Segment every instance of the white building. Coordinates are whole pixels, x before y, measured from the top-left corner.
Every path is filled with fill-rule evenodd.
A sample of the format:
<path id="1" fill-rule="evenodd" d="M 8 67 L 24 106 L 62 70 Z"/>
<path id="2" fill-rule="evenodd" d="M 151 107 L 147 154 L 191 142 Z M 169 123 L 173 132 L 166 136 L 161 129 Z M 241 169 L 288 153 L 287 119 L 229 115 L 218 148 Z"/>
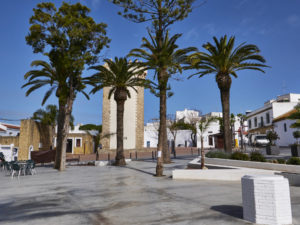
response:
<path id="1" fill-rule="evenodd" d="M 4 123 L 0 122 L 0 136 L 15 136 L 19 135 L 20 131 L 20 126 L 18 125 Z"/>
<path id="2" fill-rule="evenodd" d="M 147 123 L 144 127 L 144 147 L 147 148 L 156 148 L 158 144 L 158 134 L 159 122 L 153 122 L 151 123 Z M 191 134 L 191 130 L 178 130 L 176 134 L 176 138 L 175 145 L 176 147 L 180 146 L 184 146 L 188 147 L 192 146 Z M 167 129 L 167 137 L 170 144 L 174 139 L 174 138 L 169 129 Z"/>
<path id="3" fill-rule="evenodd" d="M 290 127 L 294 122 L 295 124 L 295 120 L 291 120 L 287 118 L 292 114 L 296 112 L 296 110 L 294 109 L 278 117 L 274 118 L 273 122 L 274 130 L 278 135 L 280 139 L 276 140 L 276 145 L 282 147 L 286 147 L 297 142 L 293 135 L 293 132 L 297 130 L 296 128 L 290 128 Z"/>
<path id="4" fill-rule="evenodd" d="M 273 124 L 272 126 L 273 119 L 282 115 L 288 112 L 294 108 L 300 101 L 300 94 L 295 94 L 289 93 L 291 94 L 287 94 L 279 96 L 275 99 L 265 102 L 264 106 L 249 113 L 247 113 L 247 119 L 248 123 L 249 133 L 265 133 L 269 130 L 273 129 Z"/>
<path id="5" fill-rule="evenodd" d="M 197 142 L 197 147 L 200 148 L 201 146 L 201 140 L 200 138 L 201 134 L 199 128 L 199 120 L 202 118 L 213 117 L 222 118 L 222 112 L 211 112 L 206 114 L 202 116 L 199 116 L 199 112 L 194 110 L 189 110 L 185 109 L 184 111 L 176 111 L 176 120 L 185 119 L 189 119 L 184 121 L 187 123 L 196 121 L 197 130 L 197 134 L 196 138 Z M 158 141 L 158 136 L 159 122 L 154 122 L 148 123 L 144 126 L 144 148 L 149 147 L 153 148 L 157 147 Z M 220 128 L 219 119 L 210 124 L 209 128 L 205 131 L 203 135 L 204 139 L 203 140 L 203 144 L 204 148 L 215 148 L 216 146 L 214 135 L 219 134 L 220 132 Z M 176 136 L 176 141 L 175 145 L 176 147 L 180 146 L 184 146 L 188 147 L 192 146 L 191 131 L 189 130 L 178 130 Z M 235 137 L 235 139 L 240 140 L 239 134 L 240 132 L 240 122 L 238 117 L 235 117 L 235 121 L 234 125 L 233 130 Z M 170 143 L 175 139 L 168 128 L 167 130 L 167 136 Z M 247 132 L 247 121 L 244 121 L 244 132 Z M 244 137 L 245 140 L 245 134 Z"/>
<path id="6" fill-rule="evenodd" d="M 176 120 L 179 120 L 184 119 L 185 124 L 186 123 L 190 123 L 194 121 L 190 121 L 194 119 L 199 119 L 200 117 L 200 112 L 196 110 L 191 110 L 185 109 L 182 111 L 176 111 Z"/>

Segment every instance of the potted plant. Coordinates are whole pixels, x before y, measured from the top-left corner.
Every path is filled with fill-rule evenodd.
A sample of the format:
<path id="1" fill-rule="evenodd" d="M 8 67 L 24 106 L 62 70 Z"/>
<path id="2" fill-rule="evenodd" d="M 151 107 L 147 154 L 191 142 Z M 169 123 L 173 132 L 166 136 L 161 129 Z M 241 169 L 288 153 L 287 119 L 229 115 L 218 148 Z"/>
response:
<path id="1" fill-rule="evenodd" d="M 293 134 L 294 138 L 296 139 L 296 143 L 292 145 L 291 146 L 291 153 L 292 157 L 300 157 L 300 147 L 299 140 L 298 140 L 300 137 L 300 130 L 296 130 L 298 131 L 294 131 Z"/>
<path id="2" fill-rule="evenodd" d="M 280 151 L 278 147 L 275 144 L 275 142 L 278 138 L 279 140 L 279 137 L 277 133 L 275 131 L 271 130 L 272 131 L 267 132 L 266 138 L 269 140 L 269 144 L 266 147 L 266 151 L 267 155 L 279 155 Z"/>

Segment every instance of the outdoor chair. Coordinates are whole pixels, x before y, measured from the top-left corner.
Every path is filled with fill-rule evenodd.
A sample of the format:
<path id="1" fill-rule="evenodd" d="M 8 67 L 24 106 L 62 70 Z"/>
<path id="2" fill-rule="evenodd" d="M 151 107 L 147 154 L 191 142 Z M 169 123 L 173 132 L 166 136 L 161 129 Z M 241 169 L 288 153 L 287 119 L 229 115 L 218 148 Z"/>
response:
<path id="1" fill-rule="evenodd" d="M 15 163 L 13 164 L 12 165 L 12 174 L 11 175 L 13 179 L 14 174 L 17 173 L 18 173 L 18 178 L 19 178 L 21 171 L 21 169 L 19 165 Z"/>
<path id="2" fill-rule="evenodd" d="M 35 166 L 35 162 L 32 160 L 28 160 L 26 166 L 26 172 L 32 174 L 30 175 L 36 174 Z"/>
<path id="3" fill-rule="evenodd" d="M 11 164 L 5 161 L 4 164 L 5 175 L 11 175 L 12 171 L 12 169 Z"/>

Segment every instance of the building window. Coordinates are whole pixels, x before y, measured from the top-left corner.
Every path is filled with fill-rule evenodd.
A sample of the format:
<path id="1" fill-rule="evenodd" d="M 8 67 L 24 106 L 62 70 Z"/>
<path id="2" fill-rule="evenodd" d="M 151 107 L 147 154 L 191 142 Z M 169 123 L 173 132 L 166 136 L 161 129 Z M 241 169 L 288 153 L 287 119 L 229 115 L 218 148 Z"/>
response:
<path id="1" fill-rule="evenodd" d="M 147 141 L 147 148 L 150 148 L 150 141 Z"/>
<path id="2" fill-rule="evenodd" d="M 287 132 L 287 126 L 285 122 L 284 125 L 284 132 Z"/>
<path id="3" fill-rule="evenodd" d="M 261 118 L 261 127 L 265 126 L 264 125 L 264 121 L 262 116 Z"/>
<path id="4" fill-rule="evenodd" d="M 248 125 L 250 130 L 252 125 L 251 123 L 251 120 L 248 120 Z"/>
<path id="5" fill-rule="evenodd" d="M 254 120 L 254 127 L 257 127 L 257 117 L 255 117 Z"/>
<path id="6" fill-rule="evenodd" d="M 76 138 L 76 147 L 81 147 L 81 138 Z"/>
<path id="7" fill-rule="evenodd" d="M 268 112 L 266 115 L 266 123 L 269 124 L 270 122 L 270 114 Z"/>

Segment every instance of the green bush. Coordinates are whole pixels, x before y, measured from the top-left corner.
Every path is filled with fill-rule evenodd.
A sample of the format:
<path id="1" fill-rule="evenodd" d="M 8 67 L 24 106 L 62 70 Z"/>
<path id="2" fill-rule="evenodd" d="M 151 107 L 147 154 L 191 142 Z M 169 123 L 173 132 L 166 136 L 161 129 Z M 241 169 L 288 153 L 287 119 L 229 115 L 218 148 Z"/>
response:
<path id="1" fill-rule="evenodd" d="M 207 155 L 204 155 L 208 158 L 217 158 L 228 159 L 229 157 L 229 155 L 223 151 L 211 151 L 205 154 Z"/>
<path id="2" fill-rule="evenodd" d="M 288 160 L 287 160 L 286 164 L 296 165 L 300 165 L 300 158 L 296 157 L 292 157 Z"/>
<path id="3" fill-rule="evenodd" d="M 281 164 L 285 164 L 286 162 L 286 160 L 284 159 L 277 159 L 278 163 Z"/>
<path id="4" fill-rule="evenodd" d="M 260 152 L 256 151 L 252 151 L 250 154 L 250 160 L 253 161 L 262 162 L 266 162 L 266 159 L 265 158 Z"/>
<path id="5" fill-rule="evenodd" d="M 230 157 L 231 159 L 236 160 L 240 160 L 247 161 L 249 160 L 249 156 L 246 154 L 239 151 L 235 151 L 237 152 L 232 153 Z"/>

